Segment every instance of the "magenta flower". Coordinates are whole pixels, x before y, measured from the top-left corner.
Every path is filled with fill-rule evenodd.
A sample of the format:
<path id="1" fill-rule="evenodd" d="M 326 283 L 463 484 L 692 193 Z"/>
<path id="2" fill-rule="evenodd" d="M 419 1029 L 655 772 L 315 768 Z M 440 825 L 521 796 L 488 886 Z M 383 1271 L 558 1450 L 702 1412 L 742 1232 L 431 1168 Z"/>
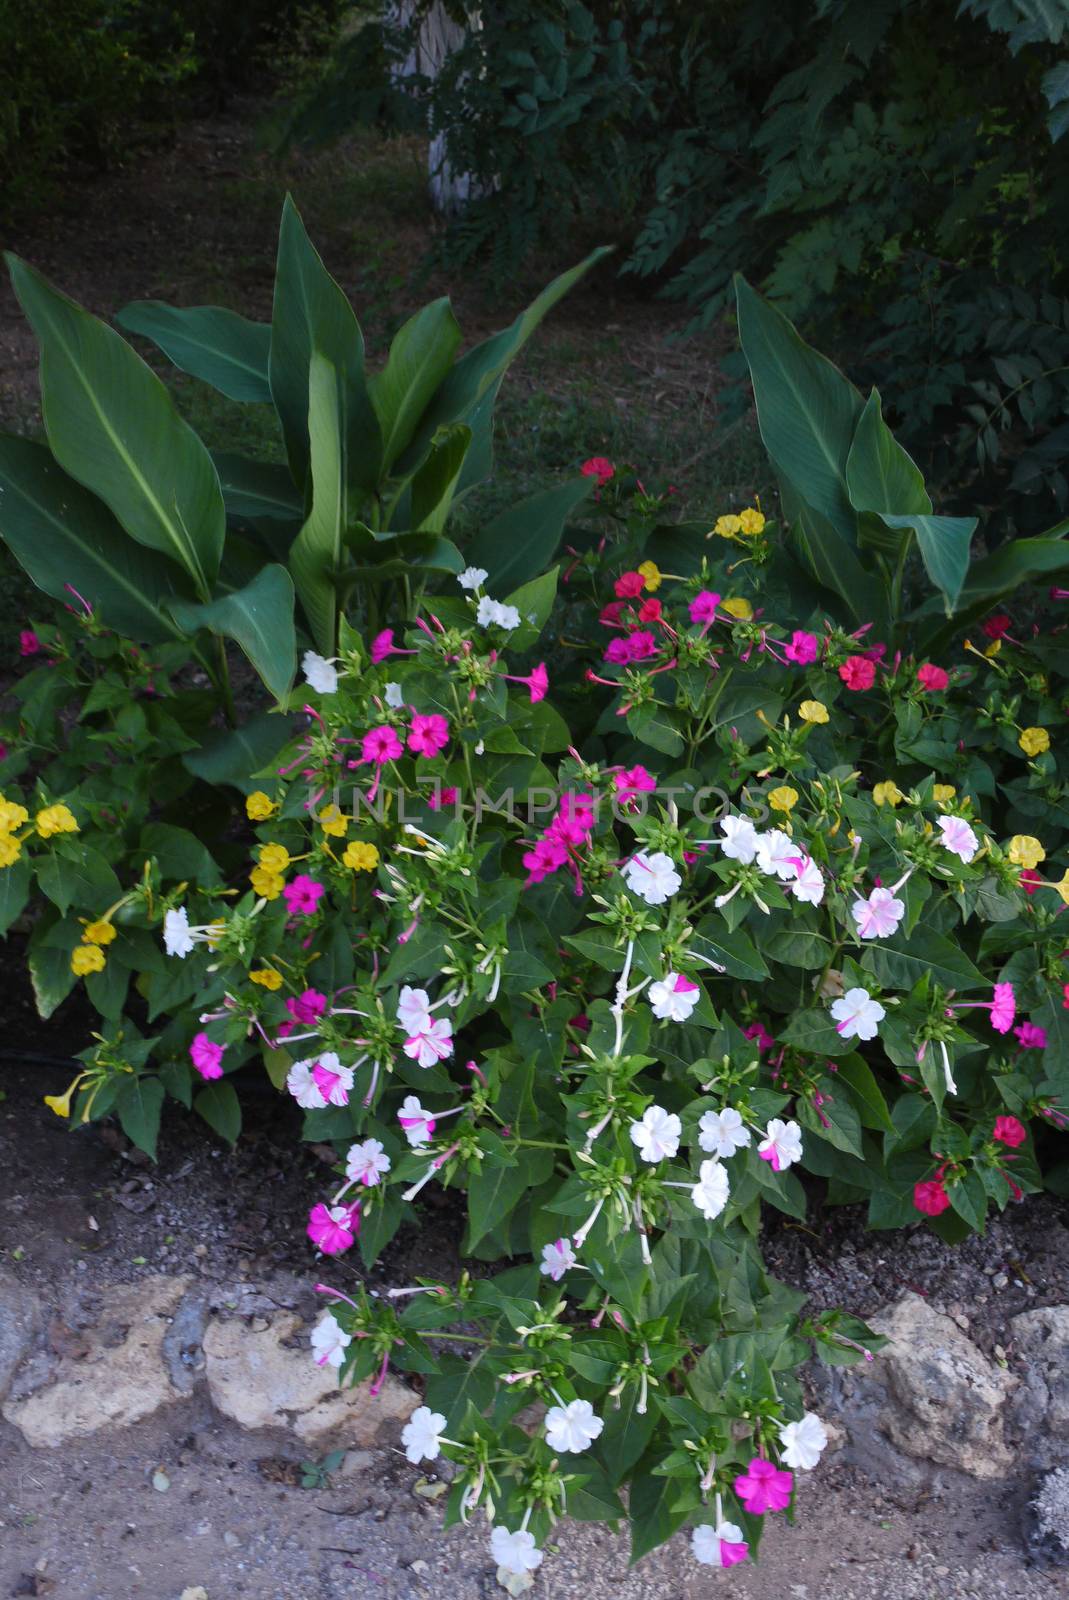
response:
<path id="1" fill-rule="evenodd" d="M 313 989 L 306 989 L 299 996 L 285 1000 L 286 1007 L 294 1023 L 309 1026 L 317 1022 L 327 1009 L 327 1000 L 325 995 Z"/>
<path id="2" fill-rule="evenodd" d="M 591 457 L 580 466 L 581 475 L 595 479 L 599 488 L 615 476 L 615 468 L 612 462 L 604 457 Z"/>
<path id="3" fill-rule="evenodd" d="M 872 688 L 876 675 L 874 662 L 865 656 L 856 655 L 847 658 L 840 666 L 838 670 L 840 678 L 849 689 L 855 691 L 864 691 Z"/>
<path id="4" fill-rule="evenodd" d="M 545 698 L 548 688 L 548 675 L 544 663 L 540 663 L 531 673 L 523 677 L 505 675 L 507 681 L 522 684 L 528 688 L 532 705 L 541 701 Z"/>
<path id="5" fill-rule="evenodd" d="M 282 892 L 291 915 L 311 916 L 316 912 L 319 901 L 325 893 L 325 888 L 305 874 L 299 874 L 292 883 L 285 886 Z"/>
<path id="6" fill-rule="evenodd" d="M 603 659 L 610 664 L 619 665 L 627 664 L 630 660 L 630 651 L 629 638 L 620 637 L 611 640 L 604 653 Z"/>
<path id="7" fill-rule="evenodd" d="M 807 665 L 816 660 L 818 653 L 818 640 L 816 636 L 807 632 L 795 630 L 789 643 L 784 647 L 784 653 L 787 659 L 796 665 Z"/>
<path id="8" fill-rule="evenodd" d="M 756 1042 L 759 1054 L 770 1048 L 775 1044 L 775 1040 L 759 1021 L 755 1021 L 744 1030 L 744 1037 L 752 1042 Z"/>
<path id="9" fill-rule="evenodd" d="M 631 634 L 627 640 L 630 661 L 637 662 L 648 659 L 656 655 L 658 651 L 658 644 L 656 638 L 649 631 L 640 630 Z"/>
<path id="10" fill-rule="evenodd" d="M 614 591 L 617 598 L 622 600 L 635 598 L 643 591 L 645 580 L 642 574 L 636 571 L 627 571 L 614 584 Z"/>
<path id="11" fill-rule="evenodd" d="M 523 855 L 523 864 L 528 870 L 528 885 L 540 883 L 548 876 L 564 865 L 568 858 L 567 848 L 564 843 L 547 837 L 537 841 L 534 846 Z"/>
<path id="12" fill-rule="evenodd" d="M 455 786 L 434 791 L 427 799 L 427 806 L 433 811 L 437 811 L 443 806 L 454 806 L 459 792 Z"/>
<path id="13" fill-rule="evenodd" d="M 751 1460 L 746 1473 L 735 1477 L 734 1490 L 750 1515 L 761 1515 L 768 1511 L 778 1511 L 786 1508 L 790 1502 L 793 1485 L 793 1476 L 791 1472 L 779 1469 L 770 1462 L 757 1456 Z"/>
<path id="14" fill-rule="evenodd" d="M 212 1041 L 205 1032 L 199 1032 L 194 1038 L 189 1048 L 189 1053 L 194 1067 L 203 1079 L 208 1080 L 218 1079 L 223 1076 L 222 1062 L 225 1046 Z"/>
<path id="15" fill-rule="evenodd" d="M 707 625 L 712 623 L 715 619 L 717 609 L 720 603 L 721 595 L 702 589 L 689 604 L 689 613 L 691 622 Z"/>
<path id="16" fill-rule="evenodd" d="M 1040 1026 L 1029 1021 L 1025 1021 L 1012 1030 L 1019 1041 L 1021 1049 L 1028 1049 L 1045 1050 L 1048 1041 L 1045 1029 Z"/>
<path id="17" fill-rule="evenodd" d="M 917 680 L 922 690 L 926 692 L 936 692 L 944 690 L 948 687 L 949 681 L 948 673 L 943 669 L 930 663 L 924 663 L 917 671 Z"/>
<path id="18" fill-rule="evenodd" d="M 362 762 L 383 765 L 388 761 L 398 759 L 403 753 L 403 746 L 395 730 L 389 724 L 383 724 L 372 729 L 364 735 L 361 744 Z"/>
<path id="19" fill-rule="evenodd" d="M 315 1246 L 325 1254 L 339 1254 L 350 1248 L 354 1242 L 360 1226 L 360 1202 L 356 1201 L 348 1205 L 337 1205 L 328 1208 L 324 1203 L 319 1203 L 311 1210 L 306 1232 Z"/>
<path id="20" fill-rule="evenodd" d="M 405 650 L 395 645 L 392 629 L 386 629 L 377 634 L 371 645 L 370 656 L 372 664 L 379 664 L 388 657 L 392 655 L 412 655 L 418 653 L 413 650 Z"/>
<path id="21" fill-rule="evenodd" d="M 24 657 L 33 655 L 39 652 L 42 648 L 39 638 L 33 630 L 22 630 L 20 634 L 20 655 Z"/>
<path id="22" fill-rule="evenodd" d="M 1009 1031 L 1015 1017 L 1015 994 L 1013 984 L 1008 982 L 994 984 L 993 998 L 990 1004 L 990 1018 L 993 1029 L 1004 1035 Z"/>
<path id="23" fill-rule="evenodd" d="M 637 765 L 632 768 L 617 772 L 614 777 L 614 783 L 616 798 L 619 803 L 624 804 L 636 798 L 640 792 L 654 792 L 656 788 L 656 780 L 642 765 Z"/>
<path id="24" fill-rule="evenodd" d="M 408 748 L 416 754 L 428 757 L 434 757 L 449 742 L 449 731 L 447 719 L 439 714 L 417 714 L 413 717 L 408 739 Z"/>
<path id="25" fill-rule="evenodd" d="M 995 1140 L 1003 1143 L 1012 1148 L 1017 1148 L 1027 1140 L 1027 1130 L 1017 1117 L 1007 1115 L 997 1117 L 993 1127 L 992 1135 Z"/>

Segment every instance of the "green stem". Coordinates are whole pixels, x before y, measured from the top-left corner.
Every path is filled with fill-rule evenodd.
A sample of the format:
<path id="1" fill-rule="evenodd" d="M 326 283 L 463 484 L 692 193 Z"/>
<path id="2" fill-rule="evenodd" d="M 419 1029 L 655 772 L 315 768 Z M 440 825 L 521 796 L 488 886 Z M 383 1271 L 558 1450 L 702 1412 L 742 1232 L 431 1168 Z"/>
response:
<path id="1" fill-rule="evenodd" d="M 222 695 L 224 712 L 228 726 L 232 728 L 236 726 L 236 715 L 230 678 L 228 661 L 224 638 L 218 637 L 217 642 L 219 666 L 217 686 Z"/>

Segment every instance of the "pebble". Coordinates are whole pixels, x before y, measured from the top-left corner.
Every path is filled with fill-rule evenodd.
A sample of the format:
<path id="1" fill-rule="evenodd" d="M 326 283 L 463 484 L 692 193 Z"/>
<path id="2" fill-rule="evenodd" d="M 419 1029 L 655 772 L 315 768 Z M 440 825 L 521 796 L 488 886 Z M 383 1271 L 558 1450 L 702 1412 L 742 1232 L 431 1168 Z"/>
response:
<path id="1" fill-rule="evenodd" d="M 997 1289 L 1001 1289 L 1006 1287 L 1009 1281 L 1008 1276 L 1005 1272 L 997 1272 L 992 1278 L 992 1286 Z"/>

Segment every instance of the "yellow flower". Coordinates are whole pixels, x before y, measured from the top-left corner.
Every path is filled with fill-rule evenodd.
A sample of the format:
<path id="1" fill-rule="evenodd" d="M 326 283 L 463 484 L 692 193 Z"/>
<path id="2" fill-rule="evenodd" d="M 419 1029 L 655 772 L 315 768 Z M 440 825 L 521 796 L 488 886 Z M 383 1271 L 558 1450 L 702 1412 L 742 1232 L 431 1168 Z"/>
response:
<path id="1" fill-rule="evenodd" d="M 803 721 L 815 724 L 825 724 L 829 722 L 829 713 L 827 708 L 822 702 L 815 700 L 805 700 L 799 705 L 798 712 Z"/>
<path id="2" fill-rule="evenodd" d="M 248 975 L 251 982 L 259 985 L 270 991 L 277 991 L 282 985 L 283 980 L 281 974 L 272 968 L 264 968 L 250 971 Z"/>
<path id="3" fill-rule="evenodd" d="M 1018 742 L 1021 749 L 1030 757 L 1034 757 L 1049 750 L 1050 746 L 1050 737 L 1048 731 L 1044 728 L 1034 726 L 1024 729 L 1020 734 Z"/>
<path id="4" fill-rule="evenodd" d="M 24 806 L 0 797 L 0 832 L 8 833 L 19 827 L 28 820 L 28 811 Z"/>
<path id="5" fill-rule="evenodd" d="M 282 874 L 290 863 L 290 857 L 287 848 L 277 843 L 270 843 L 260 847 L 258 854 L 259 865 L 267 872 L 276 875 Z"/>
<path id="6" fill-rule="evenodd" d="M 663 580 L 662 574 L 656 564 L 650 559 L 640 564 L 636 569 L 645 579 L 644 588 L 651 593 L 655 591 L 660 587 Z"/>
<path id="7" fill-rule="evenodd" d="M 39 834 L 46 838 L 59 833 L 79 832 L 79 826 L 73 814 L 65 804 L 60 803 L 45 808 L 38 812 L 35 818 L 35 824 Z"/>
<path id="8" fill-rule="evenodd" d="M 1054 889 L 1059 895 L 1066 906 L 1069 906 L 1069 869 L 1067 869 L 1063 875 L 1062 879 L 1056 882 L 1051 882 L 1047 885 Z"/>
<path id="9" fill-rule="evenodd" d="M 873 800 L 877 806 L 889 805 L 894 808 L 904 800 L 905 796 L 893 780 L 885 780 L 875 785 L 872 792 Z"/>
<path id="10" fill-rule="evenodd" d="M 85 925 L 83 937 L 86 942 L 94 945 L 107 946 L 117 937 L 117 931 L 110 921 L 106 919 L 99 919 Z"/>
<path id="11" fill-rule="evenodd" d="M 986 647 L 983 653 L 986 658 L 990 659 L 1000 653 L 1002 646 L 1002 639 L 996 639 Z"/>
<path id="12" fill-rule="evenodd" d="M 374 844 L 362 841 L 352 841 L 348 845 L 342 857 L 343 864 L 355 871 L 373 871 L 377 866 L 380 859 L 379 850 Z"/>
<path id="13" fill-rule="evenodd" d="M 252 821 L 261 822 L 269 819 L 278 809 L 277 804 L 264 792 L 258 790 L 247 796 L 245 804 L 247 817 Z"/>
<path id="14" fill-rule="evenodd" d="M 740 513 L 737 519 L 742 533 L 747 536 L 757 536 L 763 531 L 766 524 L 766 520 L 763 514 L 757 509 L 747 508 Z"/>
<path id="15" fill-rule="evenodd" d="M 97 944 L 81 944 L 74 949 L 71 955 L 70 966 L 71 970 L 76 976 L 80 977 L 105 970 L 106 960 L 103 950 Z"/>
<path id="16" fill-rule="evenodd" d="M 61 1118 L 69 1118 L 72 1099 L 85 1074 L 79 1074 L 71 1083 L 66 1091 L 61 1095 L 51 1095 L 43 1097 L 45 1105 Z"/>
<path id="17" fill-rule="evenodd" d="M 767 797 L 769 805 L 775 810 L 789 813 L 800 797 L 797 790 L 787 785 L 782 785 L 769 792 Z"/>
<path id="18" fill-rule="evenodd" d="M 753 615 L 753 608 L 749 601 L 744 598 L 729 598 L 721 602 L 721 610 L 725 611 L 738 620 L 746 621 L 751 619 Z"/>
<path id="19" fill-rule="evenodd" d="M 225 919 L 221 918 L 216 918 L 206 925 L 206 942 L 209 949 L 214 950 L 218 945 L 226 926 Z M 214 934 L 207 931 L 214 930 Z"/>
<path id="20" fill-rule="evenodd" d="M 0 834 L 0 869 L 10 867 L 21 856 L 21 844 L 19 840 L 8 834 Z"/>
<path id="21" fill-rule="evenodd" d="M 322 809 L 318 814 L 318 820 L 325 833 L 332 837 L 342 837 L 346 834 L 348 826 L 348 820 L 336 805 L 332 804 Z"/>
<path id="22" fill-rule="evenodd" d="M 714 526 L 714 533 L 721 537 L 732 539 L 737 538 L 741 530 L 740 518 L 733 514 L 719 516 Z"/>
<path id="23" fill-rule="evenodd" d="M 1046 857 L 1046 852 L 1040 841 L 1032 835 L 1015 835 L 1011 839 L 1007 848 L 1008 859 L 1014 864 L 1025 869 L 1035 869 Z"/>
<path id="24" fill-rule="evenodd" d="M 276 899 L 280 896 L 284 887 L 284 880 L 281 874 L 273 872 L 262 866 L 257 866 L 250 874 L 250 881 L 254 891 L 260 897 L 269 901 Z"/>
<path id="25" fill-rule="evenodd" d="M 934 784 L 932 794 L 933 801 L 940 806 L 946 806 L 955 796 L 957 792 L 955 786 L 946 784 Z"/>

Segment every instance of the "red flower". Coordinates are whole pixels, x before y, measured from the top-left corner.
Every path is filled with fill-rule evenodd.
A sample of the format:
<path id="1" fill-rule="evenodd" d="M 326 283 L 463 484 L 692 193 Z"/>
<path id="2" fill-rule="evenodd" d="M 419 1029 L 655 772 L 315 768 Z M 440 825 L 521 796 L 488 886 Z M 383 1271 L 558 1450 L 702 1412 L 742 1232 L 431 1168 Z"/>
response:
<path id="1" fill-rule="evenodd" d="M 944 690 L 948 687 L 949 679 L 947 672 L 943 669 L 930 663 L 925 663 L 917 670 L 917 680 L 924 692 L 935 692 Z"/>
<path id="2" fill-rule="evenodd" d="M 1016 1117 L 1010 1116 L 1001 1116 L 996 1119 L 993 1129 L 993 1138 L 997 1141 L 1004 1143 L 1013 1149 L 1025 1142 L 1027 1135 L 1026 1129 Z"/>
<path id="3" fill-rule="evenodd" d="M 875 681 L 875 664 L 865 657 L 856 655 L 848 658 L 838 669 L 840 678 L 849 689 L 856 691 L 869 690 Z"/>
<path id="4" fill-rule="evenodd" d="M 921 1212 L 929 1216 L 938 1216 L 950 1206 L 950 1201 L 941 1179 L 936 1178 L 919 1182 L 914 1186 L 914 1206 Z"/>
<path id="5" fill-rule="evenodd" d="M 620 618 L 624 603 L 620 600 L 614 600 L 603 608 L 599 615 L 599 621 L 605 626 L 621 626 Z"/>
<path id="6" fill-rule="evenodd" d="M 644 576 L 636 571 L 630 571 L 623 574 L 614 584 L 614 591 L 618 599 L 631 599 L 636 597 L 642 592 L 645 582 Z"/>
<path id="7" fill-rule="evenodd" d="M 662 613 L 662 607 L 661 602 L 654 598 L 649 598 L 644 603 L 638 613 L 640 621 L 645 622 L 659 621 Z"/>
<path id="8" fill-rule="evenodd" d="M 1006 614 L 995 614 L 983 624 L 983 633 L 992 640 L 1000 639 L 1006 634 L 1011 623 L 1011 618 Z"/>
<path id="9" fill-rule="evenodd" d="M 1044 880 L 1038 871 L 1034 869 L 1024 869 L 1020 875 L 1019 882 L 1020 886 L 1028 896 L 1032 896 Z"/>
<path id="10" fill-rule="evenodd" d="M 581 475 L 596 479 L 599 488 L 614 477 L 615 471 L 614 464 L 604 457 L 593 457 L 585 461 L 580 468 Z"/>

